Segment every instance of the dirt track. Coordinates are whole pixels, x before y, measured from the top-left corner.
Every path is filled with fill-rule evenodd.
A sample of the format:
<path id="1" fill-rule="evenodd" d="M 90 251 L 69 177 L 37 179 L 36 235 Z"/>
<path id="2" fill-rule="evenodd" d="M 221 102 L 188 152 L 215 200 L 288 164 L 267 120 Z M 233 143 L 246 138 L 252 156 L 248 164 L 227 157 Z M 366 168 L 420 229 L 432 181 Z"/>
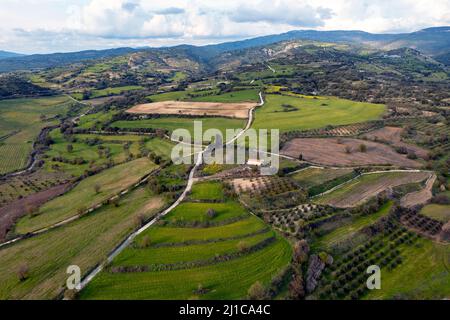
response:
<path id="1" fill-rule="evenodd" d="M 298 158 L 301 153 L 304 160 L 318 164 L 329 166 L 353 166 L 376 165 L 390 165 L 402 167 L 415 168 L 422 167 L 419 162 L 409 159 L 404 155 L 399 154 L 389 146 L 380 143 L 358 139 L 342 138 L 297 138 L 288 142 L 281 151 L 281 153 L 292 157 Z M 360 152 L 359 148 L 363 143 L 367 149 L 365 152 Z M 350 154 L 345 150 L 349 148 Z"/>
<path id="2" fill-rule="evenodd" d="M 401 206 L 410 208 L 415 206 L 418 205 L 427 203 L 432 197 L 432 189 L 433 185 L 437 178 L 435 174 L 434 174 L 427 180 L 425 188 L 419 191 L 414 192 L 407 194 L 403 197 L 402 198 L 400 202 Z"/>
<path id="3" fill-rule="evenodd" d="M 159 102 L 137 105 L 127 110 L 128 113 L 137 114 L 151 114 L 174 115 L 197 115 L 220 116 L 238 118 L 246 119 L 249 115 L 249 110 L 253 108 L 257 104 L 249 102 L 233 103 L 198 102 L 167 101 Z"/>
<path id="4" fill-rule="evenodd" d="M 401 134 L 404 130 L 403 128 L 395 127 L 384 127 L 366 134 L 363 136 L 373 140 L 377 139 L 384 142 L 389 143 L 396 147 L 403 147 L 410 151 L 414 152 L 419 158 L 426 159 L 428 156 L 428 151 L 420 147 L 410 144 L 401 141 Z"/>

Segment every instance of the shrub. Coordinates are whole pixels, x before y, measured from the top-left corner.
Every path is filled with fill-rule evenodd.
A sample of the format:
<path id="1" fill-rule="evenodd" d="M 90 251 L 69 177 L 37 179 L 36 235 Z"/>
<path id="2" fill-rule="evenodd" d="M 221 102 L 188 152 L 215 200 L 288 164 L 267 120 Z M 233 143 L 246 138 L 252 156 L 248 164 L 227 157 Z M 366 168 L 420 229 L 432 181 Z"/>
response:
<path id="1" fill-rule="evenodd" d="M 289 294 L 292 299 L 302 299 L 305 295 L 305 293 L 303 281 L 301 274 L 297 274 L 295 275 L 294 275 L 290 283 L 289 284 Z"/>
<path id="2" fill-rule="evenodd" d="M 360 152 L 366 152 L 367 150 L 367 146 L 364 144 L 360 144 L 359 147 L 358 146 Z"/>
<path id="3" fill-rule="evenodd" d="M 239 252 L 243 252 L 247 251 L 249 247 L 247 243 L 248 242 L 242 241 L 240 241 L 237 245 L 238 250 Z"/>
<path id="4" fill-rule="evenodd" d="M 141 242 L 141 248 L 148 248 L 150 246 L 151 242 L 151 241 L 148 235 L 147 235 L 145 236 L 144 236 Z"/>
<path id="5" fill-rule="evenodd" d="M 251 300 L 264 300 L 268 298 L 268 295 L 266 290 L 262 284 L 260 283 L 262 282 L 257 281 L 249 288 L 248 293 L 248 298 Z"/>
<path id="6" fill-rule="evenodd" d="M 135 222 L 137 227 L 141 227 L 145 224 L 145 220 L 146 220 L 144 215 L 143 214 L 139 214 L 139 215 L 135 217 Z"/>
<path id="7" fill-rule="evenodd" d="M 411 151 L 409 151 L 407 155 L 408 160 L 409 159 L 412 159 L 413 160 L 418 158 L 415 152 Z"/>
<path id="8" fill-rule="evenodd" d="M 217 214 L 215 210 L 211 208 L 210 208 L 207 210 L 207 214 L 208 218 L 212 219 L 216 217 Z"/>
<path id="9" fill-rule="evenodd" d="M 27 265 L 25 264 L 23 264 L 18 268 L 17 273 L 19 280 L 20 281 L 24 281 L 28 278 L 29 274 L 29 269 Z"/>

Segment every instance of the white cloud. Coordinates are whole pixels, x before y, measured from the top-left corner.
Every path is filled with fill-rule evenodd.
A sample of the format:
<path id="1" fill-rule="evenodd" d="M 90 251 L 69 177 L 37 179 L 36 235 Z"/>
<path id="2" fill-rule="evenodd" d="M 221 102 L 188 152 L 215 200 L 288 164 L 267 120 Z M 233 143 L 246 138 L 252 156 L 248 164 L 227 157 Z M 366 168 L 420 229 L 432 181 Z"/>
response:
<path id="1" fill-rule="evenodd" d="M 31 52 L 66 51 L 117 46 L 170 45 L 184 43 L 202 44 L 282 32 L 298 29 L 334 30 L 338 29 L 353 30 L 357 29 L 372 32 L 408 32 L 431 26 L 450 25 L 450 0 L 436 0 L 431 3 L 426 0 L 282 0 L 248 0 L 244 1 L 232 0 L 224 1 L 206 0 L 3 0 L 0 6 L 0 49 Z"/>

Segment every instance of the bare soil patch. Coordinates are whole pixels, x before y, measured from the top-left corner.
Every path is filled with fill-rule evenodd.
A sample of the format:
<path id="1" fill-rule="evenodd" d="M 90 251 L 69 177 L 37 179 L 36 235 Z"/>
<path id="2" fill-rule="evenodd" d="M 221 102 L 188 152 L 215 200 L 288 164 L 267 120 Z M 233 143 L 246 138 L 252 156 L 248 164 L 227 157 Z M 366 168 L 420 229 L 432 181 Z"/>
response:
<path id="1" fill-rule="evenodd" d="M 383 142 L 388 143 L 396 147 L 404 147 L 406 150 L 414 152 L 417 156 L 423 159 L 428 159 L 428 151 L 420 147 L 410 144 L 401 141 L 401 134 L 404 130 L 403 128 L 395 127 L 384 127 L 366 134 L 363 136 L 371 140 L 379 140 Z"/>
<path id="2" fill-rule="evenodd" d="M 257 177 L 255 178 L 239 178 L 232 180 L 232 184 L 234 188 L 237 193 L 244 192 L 248 192 L 254 190 L 262 191 L 262 190 L 266 189 L 266 185 L 268 184 L 269 180 L 269 178 L 265 177 Z"/>
<path id="3" fill-rule="evenodd" d="M 205 115 L 210 116 L 219 116 L 227 117 L 240 118 L 244 119 L 249 117 L 249 110 L 255 107 L 255 103 L 244 102 L 240 103 L 227 103 L 205 102 L 194 102 L 172 101 L 163 101 L 152 103 L 137 105 L 127 110 L 128 113 L 137 114 L 150 114 L 173 115 L 194 115 L 201 116 Z"/>
<path id="4" fill-rule="evenodd" d="M 427 203 L 432 197 L 432 189 L 433 185 L 437 178 L 435 174 L 433 174 L 427 181 L 425 186 L 422 190 L 406 194 L 401 200 L 401 206 L 409 208 L 419 205 Z"/>
<path id="5" fill-rule="evenodd" d="M 288 142 L 281 151 L 282 154 L 298 158 L 301 154 L 304 160 L 323 165 L 334 166 L 351 166 L 374 165 L 390 165 L 402 167 L 417 168 L 421 166 L 419 162 L 409 159 L 404 155 L 399 154 L 389 146 L 380 143 L 358 139 L 342 138 L 297 138 Z M 365 145 L 365 152 L 360 151 L 360 145 Z"/>
<path id="6" fill-rule="evenodd" d="M 47 190 L 36 193 L 21 199 L 13 202 L 5 206 L 0 208 L 0 241 L 5 240 L 6 234 L 10 231 L 14 224 L 18 219 L 31 211 L 32 209 L 37 210 L 41 205 L 54 198 L 63 194 L 68 191 L 71 185 L 70 183 L 66 183 L 51 188 Z"/>

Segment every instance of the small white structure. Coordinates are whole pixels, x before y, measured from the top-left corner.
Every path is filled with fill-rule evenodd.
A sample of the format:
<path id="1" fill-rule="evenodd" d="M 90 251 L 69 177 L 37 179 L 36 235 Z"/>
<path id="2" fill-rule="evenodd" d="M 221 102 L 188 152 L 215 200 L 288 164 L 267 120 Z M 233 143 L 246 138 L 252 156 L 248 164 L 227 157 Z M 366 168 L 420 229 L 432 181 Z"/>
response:
<path id="1" fill-rule="evenodd" d="M 260 160 L 256 159 L 249 159 L 248 158 L 247 165 L 258 166 L 260 166 L 264 163 Z"/>

